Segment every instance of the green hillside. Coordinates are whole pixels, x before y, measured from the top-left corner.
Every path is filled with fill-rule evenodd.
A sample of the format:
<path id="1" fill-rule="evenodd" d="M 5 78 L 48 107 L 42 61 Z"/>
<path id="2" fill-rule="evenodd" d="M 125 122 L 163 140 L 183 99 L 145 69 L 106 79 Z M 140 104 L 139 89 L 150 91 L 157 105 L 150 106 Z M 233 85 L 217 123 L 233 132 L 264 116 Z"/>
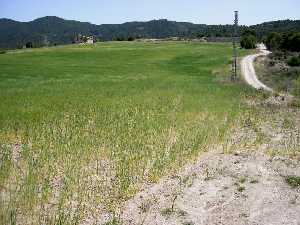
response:
<path id="1" fill-rule="evenodd" d="M 0 48 L 16 48 L 24 46 L 28 42 L 32 42 L 34 46 L 39 47 L 47 45 L 64 44 L 72 43 L 74 37 L 78 34 L 95 36 L 98 40 L 107 41 L 119 38 L 127 38 L 129 37 L 148 38 L 186 37 L 191 38 L 206 36 L 205 37 L 232 37 L 232 25 L 214 25 L 196 24 L 184 22 L 179 22 L 164 20 L 154 20 L 147 22 L 130 22 L 122 24 L 109 24 L 97 25 L 75 21 L 61 19 L 61 18 L 48 16 L 29 22 L 21 22 L 5 19 L 0 19 Z M 250 27 L 257 32 L 259 38 L 271 31 L 287 32 L 292 31 L 300 31 L 300 21 L 285 20 L 266 23 Z M 245 26 L 240 26 L 241 31 L 248 28 Z"/>

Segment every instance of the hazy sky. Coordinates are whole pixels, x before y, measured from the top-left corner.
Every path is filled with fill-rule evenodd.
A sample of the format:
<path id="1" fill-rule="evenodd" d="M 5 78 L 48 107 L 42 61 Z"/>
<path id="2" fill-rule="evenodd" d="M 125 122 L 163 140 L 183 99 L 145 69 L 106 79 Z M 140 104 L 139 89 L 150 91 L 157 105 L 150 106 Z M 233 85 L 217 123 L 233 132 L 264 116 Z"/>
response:
<path id="1" fill-rule="evenodd" d="M 300 0 L 151 0 L 147 1 L 143 0 L 0 0 L 0 18 L 8 18 L 20 21 L 30 21 L 39 17 L 48 16 L 58 16 L 67 19 L 71 19 L 99 24 L 108 23 L 120 23 L 132 21 L 145 21 L 164 18 L 171 20 L 211 24 L 225 24 L 232 23 L 233 11 L 240 10 L 240 24 L 255 24 L 267 21 L 282 19 L 300 19 Z"/>

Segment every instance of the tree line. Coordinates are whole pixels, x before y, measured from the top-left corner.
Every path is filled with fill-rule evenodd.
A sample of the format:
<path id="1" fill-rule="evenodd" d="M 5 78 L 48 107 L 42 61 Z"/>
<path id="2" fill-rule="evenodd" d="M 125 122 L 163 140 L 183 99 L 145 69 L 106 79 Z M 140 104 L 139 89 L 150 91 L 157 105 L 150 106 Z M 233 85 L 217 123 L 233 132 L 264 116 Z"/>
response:
<path id="1" fill-rule="evenodd" d="M 279 50 L 283 51 L 300 52 L 300 32 L 296 32 L 282 33 L 271 32 L 271 33 L 264 37 L 263 40 L 269 50 L 274 51 Z"/>
<path id="2" fill-rule="evenodd" d="M 243 31 L 242 35 L 241 36 L 241 47 L 247 49 L 254 49 L 258 41 L 261 42 L 265 43 L 265 44 L 270 51 L 285 51 L 296 52 L 300 52 L 300 32 L 291 32 L 285 33 L 271 32 L 267 34 L 260 39 L 258 38 L 256 33 L 255 30 L 248 29 L 248 30 Z"/>
<path id="3" fill-rule="evenodd" d="M 132 22 L 121 24 L 111 24 L 97 25 L 75 21 L 66 20 L 56 17 L 45 17 L 29 22 L 23 23 L 7 19 L 0 19 L 0 48 L 7 49 L 21 47 L 31 43 L 33 47 L 60 45 L 63 44 L 71 44 L 75 36 L 79 34 L 87 36 L 92 36 L 101 41 L 122 40 L 126 40 L 134 38 L 146 38 L 161 39 L 173 37 L 184 38 L 203 38 L 201 37 L 212 38 L 225 37 L 230 38 L 232 35 L 233 25 L 213 25 L 197 24 L 164 20 L 154 20 L 146 22 Z M 265 23 L 253 26 L 238 26 L 242 34 L 248 30 L 254 30 L 256 35 L 251 34 L 243 35 L 243 46 L 248 47 L 253 47 L 254 36 L 259 40 L 268 33 L 273 32 L 283 33 L 294 32 L 300 32 L 300 21 L 284 20 L 286 21 L 277 21 Z"/>

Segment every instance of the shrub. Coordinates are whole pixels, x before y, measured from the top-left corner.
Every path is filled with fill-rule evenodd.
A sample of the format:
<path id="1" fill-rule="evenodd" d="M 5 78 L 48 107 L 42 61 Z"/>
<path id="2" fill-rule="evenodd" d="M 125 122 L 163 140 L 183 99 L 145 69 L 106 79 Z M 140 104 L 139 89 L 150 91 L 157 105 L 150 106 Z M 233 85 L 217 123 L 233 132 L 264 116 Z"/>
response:
<path id="1" fill-rule="evenodd" d="M 300 187 L 300 177 L 294 176 L 288 176 L 287 178 L 286 176 L 286 181 L 290 186 L 294 188 L 299 187 Z"/>
<path id="2" fill-rule="evenodd" d="M 300 32 L 281 33 L 271 32 L 273 33 L 269 33 L 265 38 L 264 36 L 264 43 L 266 44 L 267 48 L 271 50 L 271 51 L 278 50 L 283 50 L 295 52 L 299 52 L 300 50 Z"/>
<path id="3" fill-rule="evenodd" d="M 300 108 L 300 100 L 295 98 L 295 99 L 292 100 L 289 104 L 289 106 L 296 108 Z"/>
<path id="4" fill-rule="evenodd" d="M 281 48 L 289 51 L 298 52 L 300 51 L 300 33 L 298 32 L 293 32 L 285 34 L 282 35 L 282 39 Z"/>
<path id="5" fill-rule="evenodd" d="M 247 36 L 243 36 L 241 40 L 241 44 L 240 42 L 242 48 L 248 49 L 252 49 L 256 48 L 256 45 L 257 41 L 255 36 L 253 35 L 245 35 Z"/>
<path id="6" fill-rule="evenodd" d="M 288 61 L 287 64 L 292 67 L 295 67 L 300 66 L 300 57 L 299 56 L 297 57 L 293 56 L 295 57 L 291 57 Z"/>
<path id="7" fill-rule="evenodd" d="M 300 97 L 300 74 L 298 78 L 293 80 L 293 90 L 294 88 L 293 93 L 294 95 Z M 300 104 L 300 99 L 298 102 L 299 106 Z"/>
<path id="8" fill-rule="evenodd" d="M 33 48 L 33 46 L 32 42 L 27 42 L 25 46 L 27 47 L 25 48 Z"/>
<path id="9" fill-rule="evenodd" d="M 247 29 L 242 31 L 242 36 L 250 36 L 248 35 L 256 36 L 256 34 L 255 30 L 247 28 Z"/>
<path id="10" fill-rule="evenodd" d="M 1 50 L 0 49 L 0 54 L 5 54 L 6 52 L 7 51 Z"/>
<path id="11" fill-rule="evenodd" d="M 275 60 L 270 60 L 268 64 L 268 66 L 272 67 L 275 66 L 276 62 Z"/>
<path id="12" fill-rule="evenodd" d="M 125 38 L 123 37 L 119 37 L 115 38 L 115 41 L 125 41 Z"/>
<path id="13" fill-rule="evenodd" d="M 282 51 L 275 51 L 269 55 L 269 58 L 276 60 L 282 60 L 282 59 L 286 58 L 286 53 Z"/>
<path id="14" fill-rule="evenodd" d="M 272 51 L 280 49 L 281 44 L 282 42 L 282 38 L 280 34 L 275 32 L 271 32 L 273 33 L 268 34 L 266 38 L 265 39 L 265 43 L 268 49 Z"/>

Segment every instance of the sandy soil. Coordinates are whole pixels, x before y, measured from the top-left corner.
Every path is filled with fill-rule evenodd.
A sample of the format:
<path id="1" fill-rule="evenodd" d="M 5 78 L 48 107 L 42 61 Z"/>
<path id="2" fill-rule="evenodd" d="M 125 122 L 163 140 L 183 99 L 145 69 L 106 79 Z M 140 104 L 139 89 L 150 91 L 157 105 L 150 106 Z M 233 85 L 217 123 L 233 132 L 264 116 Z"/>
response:
<path id="1" fill-rule="evenodd" d="M 160 225 L 195 224 L 199 225 L 210 224 L 239 225 L 243 224 L 286 225 L 300 224 L 300 198 L 299 189 L 292 189 L 285 181 L 285 176 L 290 175 L 300 175 L 300 168 L 297 161 L 283 160 L 279 158 L 272 159 L 263 154 L 257 152 L 252 154 L 246 153 L 223 154 L 221 150 L 204 154 L 194 165 L 187 167 L 178 175 L 164 179 L 159 183 L 146 188 L 127 203 L 122 214 L 121 219 L 124 225 Z"/>

